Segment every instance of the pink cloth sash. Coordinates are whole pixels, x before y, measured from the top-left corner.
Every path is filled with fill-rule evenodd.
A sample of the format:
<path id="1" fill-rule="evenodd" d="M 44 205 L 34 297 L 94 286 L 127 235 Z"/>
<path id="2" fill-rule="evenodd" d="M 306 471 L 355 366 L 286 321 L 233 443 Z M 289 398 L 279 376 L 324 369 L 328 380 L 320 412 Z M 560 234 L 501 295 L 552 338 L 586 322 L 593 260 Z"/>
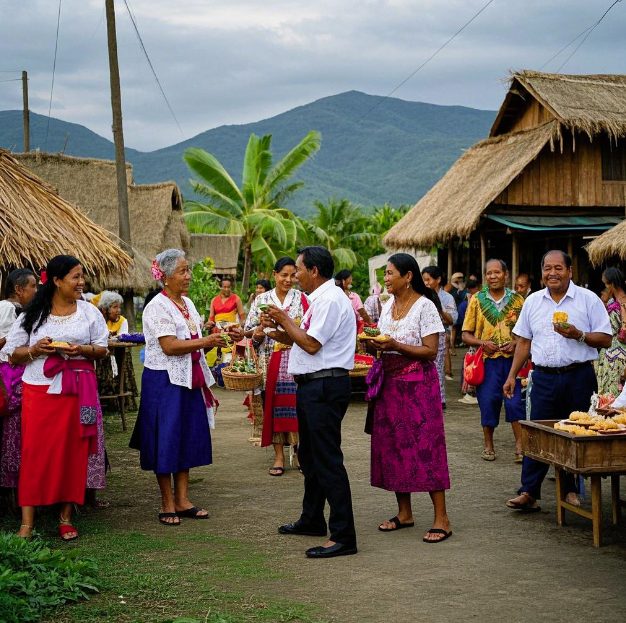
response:
<path id="1" fill-rule="evenodd" d="M 48 357 L 44 364 L 44 375 L 48 378 L 52 378 L 62 372 L 62 383 L 61 394 L 78 395 L 79 417 L 81 437 L 92 437 L 95 443 L 97 432 L 98 394 L 94 363 L 83 359 L 66 359 L 56 354 Z"/>
<path id="2" fill-rule="evenodd" d="M 212 407 L 216 410 L 219 405 L 219 403 L 207 385 L 203 370 L 200 361 L 201 356 L 203 356 L 203 350 L 191 352 L 192 368 L 192 378 L 191 389 L 202 388 L 205 401 L 207 407 Z M 198 339 L 198 334 L 192 334 L 190 339 Z"/>
<path id="3" fill-rule="evenodd" d="M 393 378 L 402 377 L 406 380 L 416 382 L 423 380 L 424 374 L 423 366 L 421 361 L 408 358 L 402 355 L 394 354 L 384 354 L 380 359 L 376 359 L 366 377 L 366 383 L 368 387 L 365 397 L 365 401 L 371 401 L 377 398 L 381 390 L 385 376 L 389 376 Z"/>

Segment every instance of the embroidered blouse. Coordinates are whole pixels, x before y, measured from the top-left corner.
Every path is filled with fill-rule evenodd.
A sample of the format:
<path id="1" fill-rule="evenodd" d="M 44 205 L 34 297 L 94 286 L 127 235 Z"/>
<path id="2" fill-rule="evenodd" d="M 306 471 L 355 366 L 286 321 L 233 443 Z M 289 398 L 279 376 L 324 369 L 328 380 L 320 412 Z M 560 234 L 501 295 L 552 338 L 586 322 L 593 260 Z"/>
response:
<path id="1" fill-rule="evenodd" d="M 73 344 L 92 345 L 107 347 L 109 332 L 101 312 L 87 301 L 77 300 L 77 311 L 68 316 L 59 316 L 49 315 L 45 322 L 38 329 L 34 329 L 29 335 L 22 326 L 22 315 L 17 319 L 8 335 L 6 344 L 0 352 L 2 356 L 11 356 L 17 347 L 32 346 L 43 337 L 50 337 L 54 341 L 65 341 Z M 51 385 L 55 387 L 60 384 L 61 374 L 57 374 L 52 380 L 44 375 L 44 364 L 49 356 L 43 354 L 26 364 L 23 378 L 24 382 L 33 385 Z M 82 356 L 75 359 L 84 359 Z"/>
<path id="2" fill-rule="evenodd" d="M 378 326 L 382 335 L 389 335 L 399 343 L 411 346 L 421 346 L 423 337 L 437 333 L 444 334 L 444 327 L 435 304 L 425 296 L 422 295 L 412 306 L 406 315 L 398 321 L 392 320 L 393 296 L 383 305 Z"/>

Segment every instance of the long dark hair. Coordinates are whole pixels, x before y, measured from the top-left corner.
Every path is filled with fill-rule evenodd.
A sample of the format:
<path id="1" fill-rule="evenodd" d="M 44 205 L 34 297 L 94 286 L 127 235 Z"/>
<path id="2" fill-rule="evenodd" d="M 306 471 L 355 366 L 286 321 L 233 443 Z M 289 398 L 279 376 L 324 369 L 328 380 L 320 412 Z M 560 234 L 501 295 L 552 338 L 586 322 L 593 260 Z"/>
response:
<path id="1" fill-rule="evenodd" d="M 54 278 L 62 279 L 74 268 L 81 263 L 76 257 L 68 255 L 58 255 L 51 259 L 46 268 L 46 273 L 47 279 L 46 283 L 39 287 L 36 294 L 30 303 L 26 306 L 22 322 L 22 326 L 29 335 L 34 330 L 39 329 L 51 313 L 52 307 L 52 300 L 56 287 L 54 283 Z"/>
<path id="2" fill-rule="evenodd" d="M 402 277 L 410 271 L 412 274 L 411 285 L 418 294 L 425 296 L 433 302 L 440 313 L 442 309 L 438 294 L 433 290 L 426 286 L 422 277 L 419 266 L 414 257 L 406 253 L 396 253 L 388 258 L 388 262 L 394 265 Z"/>
<path id="3" fill-rule="evenodd" d="M 615 267 L 609 267 L 603 272 L 603 276 L 606 282 L 610 285 L 617 289 L 621 289 L 623 290 L 625 286 L 624 281 L 624 275 L 621 270 Z"/>

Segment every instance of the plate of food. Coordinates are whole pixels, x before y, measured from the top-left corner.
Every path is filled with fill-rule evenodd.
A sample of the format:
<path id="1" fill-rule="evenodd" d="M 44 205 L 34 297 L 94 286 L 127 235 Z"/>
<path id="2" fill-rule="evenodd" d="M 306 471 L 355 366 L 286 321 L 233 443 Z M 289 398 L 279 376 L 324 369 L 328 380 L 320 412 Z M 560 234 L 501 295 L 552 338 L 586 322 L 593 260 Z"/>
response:
<path id="1" fill-rule="evenodd" d="M 69 350 L 73 348 L 73 345 L 65 341 L 51 341 L 48 345 L 48 346 L 61 350 Z"/>

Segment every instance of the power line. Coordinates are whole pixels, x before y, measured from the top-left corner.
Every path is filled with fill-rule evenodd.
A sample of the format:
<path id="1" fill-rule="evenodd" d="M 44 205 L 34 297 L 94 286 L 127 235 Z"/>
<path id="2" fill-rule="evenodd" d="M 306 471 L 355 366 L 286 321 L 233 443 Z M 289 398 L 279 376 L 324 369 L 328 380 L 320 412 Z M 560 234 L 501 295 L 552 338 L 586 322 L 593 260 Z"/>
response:
<path id="1" fill-rule="evenodd" d="M 543 70 L 550 62 L 556 58 L 582 36 L 586 33 L 593 28 L 593 25 L 583 31 L 565 46 L 555 54 L 539 68 L 539 71 Z"/>
<path id="2" fill-rule="evenodd" d="M 123 0 L 126 7 L 141 47 L 152 72 L 156 82 L 171 114 L 183 138 L 184 134 L 162 86 L 151 61 L 148 54 L 138 29 L 138 27 L 127 0 Z"/>
<path id="3" fill-rule="evenodd" d="M 62 0 L 59 0 L 56 34 L 55 45 L 55 49 L 53 66 L 52 79 L 51 90 L 47 123 L 44 150 L 47 150 L 47 144 L 49 132 L 51 114 L 51 110 L 55 77 L 56 64 L 58 47 L 58 37 L 59 33 L 60 23 L 61 8 Z"/>
<path id="4" fill-rule="evenodd" d="M 495 1 L 493 0 L 489 0 L 478 12 L 457 31 L 414 71 L 389 93 L 386 95 L 361 117 L 354 123 L 358 123 L 361 121 L 383 103 L 386 99 L 390 97 L 415 75 L 438 54 L 450 43 L 468 26 L 491 4 Z"/>
<path id="5" fill-rule="evenodd" d="M 0 80 L 0 83 L 15 81 L 20 81 L 23 79 L 19 78 L 14 78 L 16 79 L 12 79 Z"/>
<path id="6" fill-rule="evenodd" d="M 608 8 L 598 20 L 589 28 L 587 33 L 582 40 L 556 71 L 555 73 L 559 73 L 567 63 L 584 43 L 593 31 L 603 20 L 615 5 L 623 0 L 615 0 Z"/>

